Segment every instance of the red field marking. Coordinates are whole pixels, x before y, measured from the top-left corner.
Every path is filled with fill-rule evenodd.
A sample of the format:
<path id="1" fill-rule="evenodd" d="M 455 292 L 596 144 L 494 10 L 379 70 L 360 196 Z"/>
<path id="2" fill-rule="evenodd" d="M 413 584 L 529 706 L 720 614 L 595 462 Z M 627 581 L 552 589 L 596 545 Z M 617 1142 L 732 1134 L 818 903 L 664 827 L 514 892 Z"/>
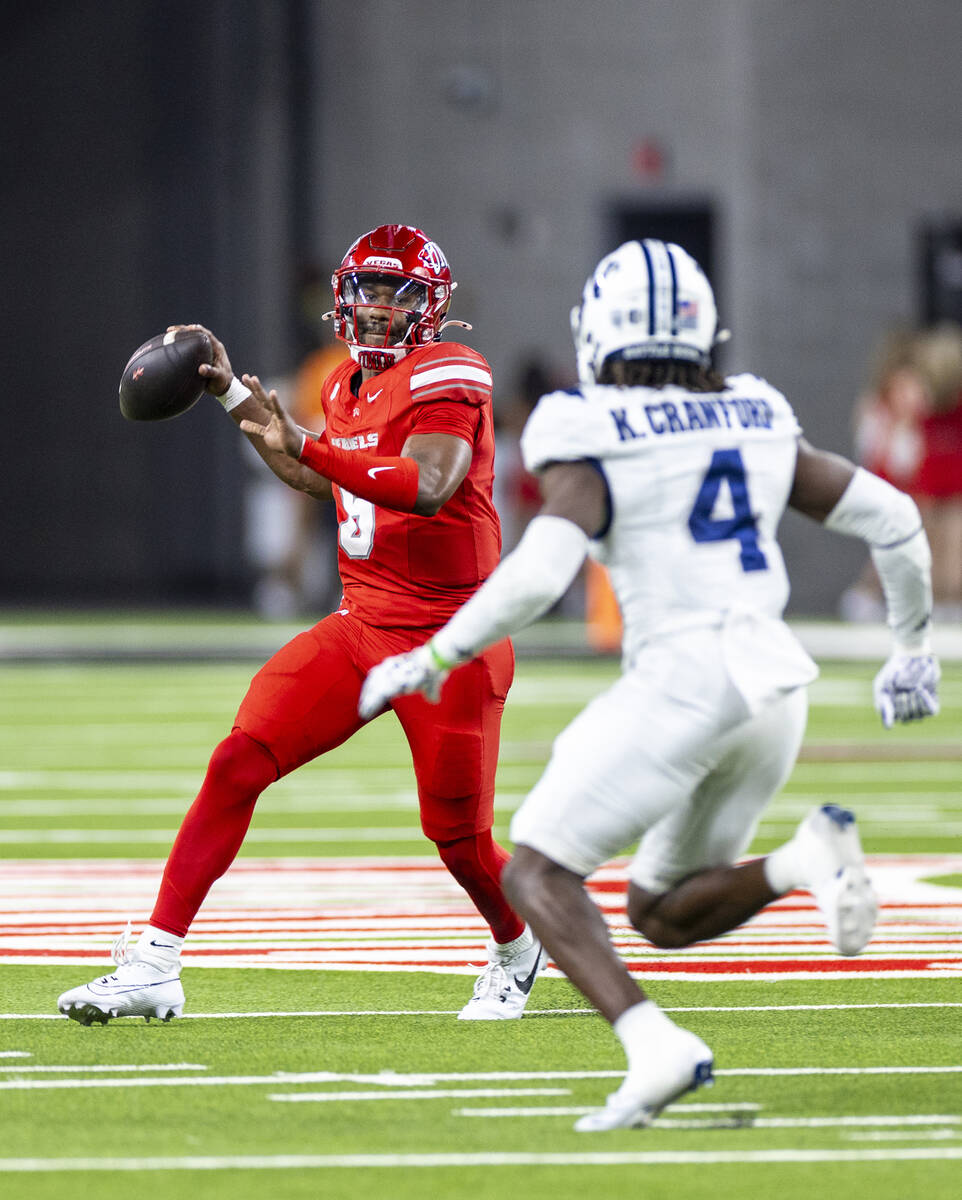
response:
<path id="1" fill-rule="evenodd" d="M 473 974 L 485 957 L 486 927 L 437 859 L 368 859 L 241 860 L 215 885 L 185 947 L 184 964 L 209 967 L 267 966 L 281 969 L 422 971 Z M 962 856 L 873 857 L 869 864 L 880 898 L 881 919 L 872 943 L 858 959 L 842 959 L 833 953 L 816 907 L 806 893 L 795 893 L 776 902 L 733 934 L 680 952 L 657 951 L 627 926 L 623 907 L 627 862 L 609 864 L 588 885 L 611 925 L 612 937 L 633 973 L 688 979 L 709 976 L 718 979 L 875 976 L 962 977 L 962 890 L 924 883 L 925 877 L 962 872 Z M 149 913 L 163 864 L 144 860 L 20 860 L 0 865 L 0 961 L 7 963 L 88 963 L 109 966 L 109 945 L 130 917 L 138 929 Z"/>

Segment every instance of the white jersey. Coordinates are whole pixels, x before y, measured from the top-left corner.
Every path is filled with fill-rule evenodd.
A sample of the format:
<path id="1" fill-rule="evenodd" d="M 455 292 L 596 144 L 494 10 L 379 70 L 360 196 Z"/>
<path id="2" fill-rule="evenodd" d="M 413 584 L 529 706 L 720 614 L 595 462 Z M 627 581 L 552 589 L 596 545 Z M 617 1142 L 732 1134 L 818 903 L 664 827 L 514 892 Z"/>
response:
<path id="1" fill-rule="evenodd" d="M 738 675 L 751 673 L 751 659 L 766 658 L 776 670 L 768 676 L 780 689 L 810 681 L 816 669 L 780 620 L 790 591 L 776 532 L 792 486 L 800 427 L 787 399 L 765 380 L 747 374 L 730 377 L 721 393 L 694 393 L 675 387 L 655 389 L 592 385 L 543 397 L 529 418 L 520 442 L 525 465 L 531 472 L 557 461 L 594 460 L 607 482 L 611 506 L 611 522 L 592 544 L 591 554 L 608 567 L 623 618 L 625 661 L 630 665 L 646 642 L 684 629 L 739 623 L 741 648 L 746 660 Z M 743 678 L 745 693 L 752 707 L 770 688 Z"/>

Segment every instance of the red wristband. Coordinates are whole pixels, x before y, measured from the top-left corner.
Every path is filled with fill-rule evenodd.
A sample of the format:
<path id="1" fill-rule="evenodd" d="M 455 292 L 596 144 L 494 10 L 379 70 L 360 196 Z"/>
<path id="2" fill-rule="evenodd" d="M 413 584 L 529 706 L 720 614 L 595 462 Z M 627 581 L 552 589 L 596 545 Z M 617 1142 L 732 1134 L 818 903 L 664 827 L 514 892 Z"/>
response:
<path id="1" fill-rule="evenodd" d="M 378 505 L 404 512 L 412 512 L 417 499 L 420 469 L 414 459 L 405 457 L 374 457 L 333 447 L 325 442 L 306 438 L 298 460 L 305 465 L 354 495 Z"/>

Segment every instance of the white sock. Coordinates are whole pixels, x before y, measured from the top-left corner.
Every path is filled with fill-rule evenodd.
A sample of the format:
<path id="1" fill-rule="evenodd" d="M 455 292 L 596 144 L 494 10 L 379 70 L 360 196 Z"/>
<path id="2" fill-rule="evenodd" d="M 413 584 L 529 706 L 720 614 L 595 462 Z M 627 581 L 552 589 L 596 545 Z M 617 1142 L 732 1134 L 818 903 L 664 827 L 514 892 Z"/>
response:
<path id="1" fill-rule="evenodd" d="M 534 936 L 530 928 L 526 925 L 521 935 L 507 943 L 497 943 L 492 941 L 493 950 L 499 960 L 507 960 L 528 949 L 534 945 Z"/>
<path id="2" fill-rule="evenodd" d="M 136 946 L 137 957 L 163 970 L 175 968 L 178 964 L 182 947 L 185 939 L 148 925 L 140 935 Z"/>
<path id="3" fill-rule="evenodd" d="M 770 887 L 780 896 L 805 885 L 804 868 L 800 861 L 797 847 L 793 839 L 773 851 L 765 858 L 763 869 L 765 877 Z"/>
<path id="4" fill-rule="evenodd" d="M 652 1044 L 664 1032 L 665 1027 L 674 1024 L 651 999 L 645 999 L 625 1011 L 613 1024 L 614 1031 L 623 1045 L 628 1061 L 628 1072 L 636 1065 L 641 1066 L 645 1057 L 649 1056 Z"/>

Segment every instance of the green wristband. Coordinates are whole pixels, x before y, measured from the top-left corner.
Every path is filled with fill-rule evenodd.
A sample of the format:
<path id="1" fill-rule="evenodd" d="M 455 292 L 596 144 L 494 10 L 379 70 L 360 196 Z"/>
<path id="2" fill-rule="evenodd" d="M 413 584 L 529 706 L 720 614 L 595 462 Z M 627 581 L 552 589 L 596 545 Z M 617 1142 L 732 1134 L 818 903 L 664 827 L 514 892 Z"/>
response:
<path id="1" fill-rule="evenodd" d="M 429 653 L 434 664 L 439 670 L 447 671 L 457 664 L 444 659 L 437 650 L 433 638 L 427 645 Z"/>

